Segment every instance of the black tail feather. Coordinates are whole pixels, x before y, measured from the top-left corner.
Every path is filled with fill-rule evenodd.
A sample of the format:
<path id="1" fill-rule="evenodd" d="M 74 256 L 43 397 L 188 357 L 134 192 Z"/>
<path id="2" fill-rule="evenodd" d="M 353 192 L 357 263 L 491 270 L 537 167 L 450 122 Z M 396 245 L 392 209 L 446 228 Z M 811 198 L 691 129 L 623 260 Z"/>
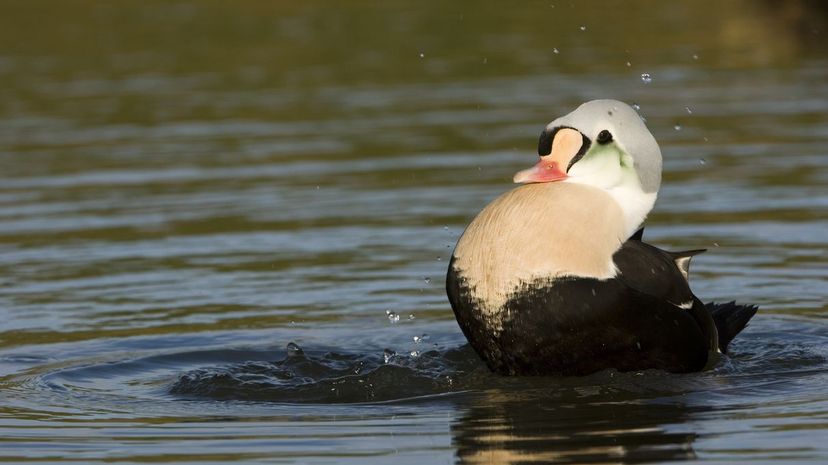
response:
<path id="1" fill-rule="evenodd" d="M 728 345 L 747 325 L 750 319 L 754 316 L 758 309 L 757 305 L 739 305 L 733 301 L 726 303 L 717 303 L 713 302 L 707 303 L 704 305 L 711 314 L 718 332 L 719 341 L 719 345 L 722 352 L 726 352 Z"/>

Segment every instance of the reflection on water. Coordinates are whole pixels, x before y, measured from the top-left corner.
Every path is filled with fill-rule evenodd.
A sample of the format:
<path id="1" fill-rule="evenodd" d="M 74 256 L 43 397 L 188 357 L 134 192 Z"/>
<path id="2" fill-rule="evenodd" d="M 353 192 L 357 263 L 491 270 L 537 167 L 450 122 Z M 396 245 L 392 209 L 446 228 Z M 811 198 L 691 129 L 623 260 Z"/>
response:
<path id="1" fill-rule="evenodd" d="M 13 462 L 116 461 L 367 463 L 647 462 L 680 460 L 810 462 L 825 461 L 826 304 L 828 73 L 824 7 L 818 2 L 702 2 L 682 6 L 648 0 L 510 5 L 459 3 L 261 2 L 186 1 L 75 5 L 64 2 L 7 3 L 0 18 L 0 404 L 0 459 Z M 664 185 L 646 234 L 662 248 L 710 248 L 694 264 L 693 289 L 706 300 L 734 299 L 761 305 L 760 313 L 715 370 L 695 375 L 601 373 L 582 379 L 505 379 L 489 374 L 462 340 L 442 289 L 447 258 L 461 230 L 480 208 L 507 188 L 512 174 L 532 160 L 539 127 L 583 101 L 606 96 L 637 104 L 665 153 Z"/>
<path id="2" fill-rule="evenodd" d="M 742 344 L 743 352 L 735 359 L 728 359 L 707 374 L 674 376 L 656 372 L 629 374 L 605 373 L 582 379 L 566 379 L 515 392 L 493 389 L 474 400 L 461 418 L 451 428 L 460 461 L 466 463 L 637 463 L 660 461 L 725 458 L 733 451 L 736 434 L 746 444 L 757 444 L 750 427 L 762 427 L 763 419 L 774 417 L 785 423 L 803 413 L 803 399 L 823 417 L 825 402 L 816 400 L 826 377 L 826 352 L 815 353 L 809 348 L 824 345 L 824 336 L 805 338 L 800 347 L 780 346 L 753 351 L 767 343 L 752 339 Z M 821 455 L 824 447 L 791 437 L 774 442 L 772 451 L 740 450 L 746 460 L 750 458 L 797 460 Z M 715 434 L 727 439 L 721 441 L 704 438 L 698 452 L 699 425 L 712 419 L 722 421 Z M 731 404 L 736 393 L 742 394 L 744 405 Z M 763 406 L 752 404 L 761 397 Z M 725 420 L 735 414 L 740 420 Z M 793 429 L 805 429 L 811 426 L 801 425 Z M 796 399 L 787 397 L 797 391 Z M 811 385 L 802 391 L 802 384 Z"/>
<path id="3" fill-rule="evenodd" d="M 664 425 L 679 425 L 689 420 L 692 410 L 680 404 L 652 404 L 635 402 L 635 398 L 621 398 L 598 404 L 584 405 L 580 396 L 568 399 L 558 396 L 537 403 L 521 402 L 486 404 L 471 408 L 461 419 L 453 432 L 459 460 L 464 463 L 637 463 L 653 461 L 684 460 L 697 458 L 693 448 L 695 433 L 665 430 Z"/>

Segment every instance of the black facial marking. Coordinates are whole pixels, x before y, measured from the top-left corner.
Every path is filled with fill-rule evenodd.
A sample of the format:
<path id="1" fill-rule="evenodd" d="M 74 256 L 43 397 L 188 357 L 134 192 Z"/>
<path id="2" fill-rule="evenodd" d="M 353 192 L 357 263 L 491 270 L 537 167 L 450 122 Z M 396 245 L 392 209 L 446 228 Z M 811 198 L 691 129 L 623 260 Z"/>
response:
<path id="1" fill-rule="evenodd" d="M 591 145 L 590 140 L 586 136 L 582 134 L 583 141 L 580 149 L 574 157 L 570 161 L 566 169 L 567 174 L 571 167 L 582 158 L 586 153 Z"/>
<path id="2" fill-rule="evenodd" d="M 602 145 L 606 144 L 612 141 L 613 137 L 611 133 L 607 130 L 602 130 L 598 135 L 596 139 L 597 142 Z"/>
<path id="3" fill-rule="evenodd" d="M 551 129 L 547 128 L 543 130 L 539 137 L 538 150 L 538 154 L 541 156 L 545 156 L 550 154 L 552 149 L 552 143 L 555 135 L 560 128 L 561 127 L 557 127 Z"/>

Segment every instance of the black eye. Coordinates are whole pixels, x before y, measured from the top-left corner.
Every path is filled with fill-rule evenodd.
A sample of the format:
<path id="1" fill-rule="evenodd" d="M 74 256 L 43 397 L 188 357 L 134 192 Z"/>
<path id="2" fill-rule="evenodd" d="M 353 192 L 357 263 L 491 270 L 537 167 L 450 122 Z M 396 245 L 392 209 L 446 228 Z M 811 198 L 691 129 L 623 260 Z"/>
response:
<path id="1" fill-rule="evenodd" d="M 611 133 L 607 130 L 602 130 L 598 135 L 596 139 L 596 141 L 600 144 L 606 144 L 612 141 L 613 137 Z"/>

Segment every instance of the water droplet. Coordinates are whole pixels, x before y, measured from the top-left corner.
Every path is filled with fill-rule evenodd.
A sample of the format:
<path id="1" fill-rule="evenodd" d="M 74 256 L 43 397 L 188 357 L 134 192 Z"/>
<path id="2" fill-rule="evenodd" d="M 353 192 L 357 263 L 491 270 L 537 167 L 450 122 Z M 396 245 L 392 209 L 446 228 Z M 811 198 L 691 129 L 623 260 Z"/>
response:
<path id="1" fill-rule="evenodd" d="M 441 256 L 437 256 L 436 259 L 437 261 L 441 261 L 442 260 Z"/>
<path id="2" fill-rule="evenodd" d="M 424 277 L 424 280 L 425 284 L 430 284 L 431 280 L 431 278 L 429 277 Z"/>
<path id="3" fill-rule="evenodd" d="M 420 52 L 419 55 L 420 58 L 424 58 L 425 54 L 422 52 Z"/>
<path id="4" fill-rule="evenodd" d="M 296 343 L 292 342 L 291 342 L 286 345 L 287 356 L 290 357 L 296 357 L 301 356 L 303 355 L 303 351 Z"/>
<path id="5" fill-rule="evenodd" d="M 704 142 L 708 142 L 708 138 L 707 137 L 703 137 Z"/>
<path id="6" fill-rule="evenodd" d="M 642 73 L 641 75 L 641 79 L 645 84 L 649 84 L 652 80 L 651 75 L 648 73 Z"/>
<path id="7" fill-rule="evenodd" d="M 640 342 L 636 342 L 636 345 L 639 350 L 641 350 L 641 346 Z"/>
<path id="8" fill-rule="evenodd" d="M 593 287 L 591 290 L 592 295 L 595 296 L 597 295 L 597 293 L 595 289 Z"/>
<path id="9" fill-rule="evenodd" d="M 413 320 L 415 319 L 415 315 L 413 314 L 409 314 L 408 319 L 409 320 Z"/>
<path id="10" fill-rule="evenodd" d="M 632 106 L 633 109 L 637 111 L 640 111 L 640 105 L 636 103 L 633 103 Z"/>
<path id="11" fill-rule="evenodd" d="M 552 49 L 554 50 L 552 50 L 554 54 L 559 54 L 559 49 L 555 48 Z"/>
<path id="12" fill-rule="evenodd" d="M 387 312 L 387 317 L 390 323 L 394 324 L 400 321 L 400 316 L 395 312 Z"/>
<path id="13" fill-rule="evenodd" d="M 685 109 L 688 114 L 692 114 L 693 113 L 692 109 L 688 106 L 686 106 Z"/>
<path id="14" fill-rule="evenodd" d="M 713 242 L 714 247 L 720 247 L 719 243 L 717 242 Z"/>
<path id="15" fill-rule="evenodd" d="M 707 162 L 705 158 L 700 158 L 699 160 L 699 164 L 702 165 L 706 165 Z"/>
<path id="16" fill-rule="evenodd" d="M 444 225 L 443 229 L 447 231 L 449 228 L 447 225 Z"/>
<path id="17" fill-rule="evenodd" d="M 320 188 L 320 187 L 318 184 L 316 187 L 316 190 L 319 190 Z"/>
<path id="18" fill-rule="evenodd" d="M 417 358 L 420 354 L 420 352 L 415 350 L 410 352 L 410 356 L 413 358 Z"/>
<path id="19" fill-rule="evenodd" d="M 582 31 L 586 31 L 587 27 L 585 25 L 581 25 L 583 26 L 580 26 L 580 30 Z"/>
<path id="20" fill-rule="evenodd" d="M 488 59 L 484 57 L 483 60 L 483 64 L 487 64 L 488 60 Z"/>
<path id="21" fill-rule="evenodd" d="M 627 67 L 631 67 L 631 62 L 627 61 L 626 64 Z"/>
<path id="22" fill-rule="evenodd" d="M 416 344 L 420 344 L 419 343 L 429 339 L 430 338 L 429 335 L 424 333 L 425 334 L 423 334 L 419 336 L 415 336 L 414 335 L 413 340 Z"/>
<path id="23" fill-rule="evenodd" d="M 396 356 L 395 352 L 387 348 L 385 348 L 383 353 L 384 363 L 387 364 Z"/>
<path id="24" fill-rule="evenodd" d="M 679 124 L 675 124 L 674 126 L 674 130 L 679 131 L 683 130 L 682 129 L 682 126 Z"/>
<path id="25" fill-rule="evenodd" d="M 692 57 L 694 60 L 698 60 L 699 56 L 698 54 L 693 54 Z"/>

